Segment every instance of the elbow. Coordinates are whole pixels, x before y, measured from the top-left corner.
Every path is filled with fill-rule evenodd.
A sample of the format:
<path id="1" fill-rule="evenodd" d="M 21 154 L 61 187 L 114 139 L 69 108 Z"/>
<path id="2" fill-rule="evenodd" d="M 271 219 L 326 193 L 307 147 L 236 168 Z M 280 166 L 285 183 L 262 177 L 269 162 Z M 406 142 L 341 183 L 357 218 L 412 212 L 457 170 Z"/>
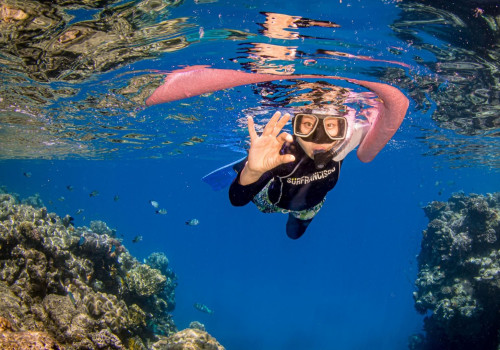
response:
<path id="1" fill-rule="evenodd" d="M 231 201 L 232 206 L 237 207 L 242 207 L 246 205 L 247 204 L 249 203 L 247 202 L 248 203 L 240 202 Z"/>
<path id="2" fill-rule="evenodd" d="M 250 202 L 248 201 L 243 201 L 237 198 L 234 198 L 230 196 L 230 201 L 231 205 L 236 207 L 240 207 L 244 206 Z"/>
<path id="3" fill-rule="evenodd" d="M 239 195 L 230 190 L 229 193 L 229 200 L 232 206 L 239 207 L 245 206 L 245 205 L 249 203 L 250 200 L 243 198 L 244 196 Z"/>

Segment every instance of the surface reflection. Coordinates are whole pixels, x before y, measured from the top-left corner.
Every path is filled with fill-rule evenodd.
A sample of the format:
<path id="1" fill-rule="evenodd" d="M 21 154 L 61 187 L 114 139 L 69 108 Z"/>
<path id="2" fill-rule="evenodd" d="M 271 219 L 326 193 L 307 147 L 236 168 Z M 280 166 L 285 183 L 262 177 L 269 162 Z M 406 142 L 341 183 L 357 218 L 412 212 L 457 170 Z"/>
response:
<path id="1" fill-rule="evenodd" d="M 310 73 L 318 75 L 339 75 L 379 81 L 398 86 L 410 96 L 416 113 L 428 114 L 436 124 L 435 129 L 423 117 L 408 120 L 417 132 L 416 138 L 428 148 L 422 153 L 435 156 L 446 153 L 455 163 L 458 152 L 464 161 L 490 163 L 492 149 L 498 146 L 499 87 L 496 77 L 498 70 L 498 18 L 495 8 L 485 3 L 481 8 L 473 6 L 454 8 L 441 3 L 433 6 L 402 1 L 400 16 L 391 25 L 393 37 L 372 38 L 369 28 L 353 28 L 347 18 L 333 13 L 328 20 L 310 18 L 291 13 L 261 12 L 255 6 L 244 15 L 253 14 L 258 22 L 229 22 L 229 14 L 218 2 L 144 1 L 126 2 L 111 1 L 55 2 L 5 0 L 0 6 L 0 73 L 7 84 L 0 86 L 0 107 L 3 129 L 25 128 L 30 124 L 15 123 L 8 115 L 19 113 L 27 119 L 44 123 L 52 139 L 66 146 L 54 155 L 47 149 L 46 157 L 60 157 L 66 148 L 68 157 L 77 154 L 91 157 L 108 153 L 117 155 L 142 150 L 140 157 L 156 157 L 160 154 L 177 154 L 196 137 L 213 144 L 241 148 L 243 133 L 233 134 L 242 116 L 229 112 L 243 110 L 257 115 L 268 106 L 295 106 L 320 103 L 318 94 L 328 95 L 334 88 L 323 83 L 300 80 L 256 84 L 251 88 L 253 95 L 241 96 L 235 91 L 206 95 L 175 105 L 155 116 L 144 109 L 144 102 L 163 81 L 167 72 L 148 69 L 148 63 L 166 70 L 176 70 L 184 64 L 208 64 L 214 67 L 243 69 L 252 73 L 285 75 Z M 191 120 L 197 129 L 183 130 L 182 119 Z M 11 157 L 5 150 L 13 145 L 1 144 L 0 157 Z M 224 119 L 225 130 L 219 129 L 215 118 Z M 355 88 L 353 94 L 362 94 L 364 89 Z M 448 133 L 440 129 L 450 130 L 458 134 Z M 34 153 L 26 150 L 26 158 Z M 16 132 L 9 137 L 14 141 Z M 17 155 L 22 157 L 21 146 Z M 212 138 L 202 137 L 212 133 Z"/>

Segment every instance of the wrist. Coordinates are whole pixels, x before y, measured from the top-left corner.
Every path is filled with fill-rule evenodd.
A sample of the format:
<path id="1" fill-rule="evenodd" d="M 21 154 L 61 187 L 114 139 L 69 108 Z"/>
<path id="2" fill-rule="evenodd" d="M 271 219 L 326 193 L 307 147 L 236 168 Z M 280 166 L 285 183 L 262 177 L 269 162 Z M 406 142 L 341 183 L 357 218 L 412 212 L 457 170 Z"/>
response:
<path id="1" fill-rule="evenodd" d="M 262 172 L 255 171 L 249 168 L 248 163 L 248 161 L 240 174 L 240 176 L 239 183 L 244 186 L 247 185 L 251 184 L 259 180 L 260 178 L 263 174 Z"/>

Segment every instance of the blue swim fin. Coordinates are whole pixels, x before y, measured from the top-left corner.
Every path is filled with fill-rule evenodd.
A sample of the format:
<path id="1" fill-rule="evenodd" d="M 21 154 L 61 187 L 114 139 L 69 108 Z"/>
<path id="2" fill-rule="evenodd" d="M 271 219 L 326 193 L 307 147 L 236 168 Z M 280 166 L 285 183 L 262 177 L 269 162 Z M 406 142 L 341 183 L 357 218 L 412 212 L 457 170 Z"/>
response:
<path id="1" fill-rule="evenodd" d="M 245 157 L 215 170 L 204 176 L 202 179 L 204 182 L 211 186 L 214 191 L 218 191 L 223 189 L 229 186 L 232 182 L 236 176 L 237 170 L 234 166 L 246 159 Z"/>

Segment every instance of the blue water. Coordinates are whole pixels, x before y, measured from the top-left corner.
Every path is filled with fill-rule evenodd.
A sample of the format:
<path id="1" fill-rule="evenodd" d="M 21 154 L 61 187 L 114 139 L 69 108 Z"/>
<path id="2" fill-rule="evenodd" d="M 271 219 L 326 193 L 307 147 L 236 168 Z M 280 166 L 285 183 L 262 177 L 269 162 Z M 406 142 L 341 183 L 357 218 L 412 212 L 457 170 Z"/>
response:
<path id="1" fill-rule="evenodd" d="M 69 156 L 49 152 L 33 157 L 33 145 L 26 145 L 25 156 L 4 156 L 0 164 L 0 183 L 23 198 L 38 193 L 50 211 L 74 216 L 76 226 L 87 225 L 93 220 L 102 220 L 115 229 L 131 253 L 141 259 L 156 251 L 165 252 L 179 280 L 173 317 L 179 329 L 187 328 L 191 321 L 198 320 L 227 349 L 248 350 L 288 349 L 380 349 L 393 350 L 407 348 L 409 335 L 422 331 L 422 317 L 414 310 L 412 295 L 421 235 L 427 224 L 422 207 L 432 200 L 446 200 L 453 192 L 482 193 L 498 191 L 498 170 L 486 162 L 464 160 L 452 154 L 431 154 L 427 143 L 422 142 L 422 130 L 436 130 L 448 139 L 469 142 L 467 137 L 440 127 L 431 118 L 432 110 L 421 110 L 413 99 L 407 117 L 393 140 L 372 163 L 362 164 L 352 152 L 345 160 L 338 185 L 329 194 L 325 205 L 301 239 L 292 242 L 285 234 L 286 215 L 261 214 L 252 204 L 238 209 L 230 205 L 226 191 L 214 192 L 201 179 L 206 173 L 242 157 L 245 147 L 245 129 L 235 120 L 261 103 L 250 86 L 213 94 L 209 100 L 198 98 L 147 108 L 115 106 L 117 118 L 92 119 L 83 109 L 83 126 L 87 121 L 100 130 L 103 125 L 130 125 L 130 130 L 147 135 L 165 135 L 174 142 L 166 146 L 145 142 L 136 147 L 97 141 L 92 146 L 96 151 L 117 147 L 116 151 L 95 158 L 93 154 Z M 84 81 L 75 85 L 82 89 L 73 100 L 82 101 L 86 93 L 113 94 L 115 81 L 122 82 L 120 74 L 148 70 L 168 71 L 184 65 L 205 64 L 220 68 L 242 69 L 246 41 L 298 46 L 309 58 L 318 48 L 345 51 L 408 64 L 416 75 L 435 74 L 413 60 L 416 53 L 428 62 L 436 61 L 433 51 L 417 50 L 396 37 L 389 26 L 401 12 L 392 1 L 343 1 L 244 2 L 222 1 L 211 3 L 184 2 L 171 9 L 170 18 L 186 17 L 191 25 L 181 31 L 193 44 L 181 50 L 159 54 L 154 58 L 142 59 L 92 77 L 94 86 Z M 301 29 L 301 33 L 326 39 L 289 41 L 267 38 L 259 34 L 263 20 L 261 11 L 283 13 L 339 23 L 342 29 L 320 28 Z M 349 62 L 325 60 L 312 67 L 298 64 L 297 73 L 337 74 L 374 81 L 370 71 L 392 65 L 388 63 Z M 256 36 L 247 40 L 227 40 L 214 30 L 235 29 Z M 188 125 L 165 117 L 172 113 L 196 116 L 200 121 Z M 193 135 L 203 137 L 205 142 L 186 147 L 181 144 Z M 201 313 L 192 306 L 201 302 L 215 311 L 212 315 Z M 158 201 L 168 214 L 157 215 L 149 200 Z M 435 46 L 446 45 L 436 38 L 422 36 Z M 64 102 L 54 100 L 47 110 L 62 108 Z M 387 47 L 403 47 L 403 54 L 393 55 Z M 188 226 L 184 222 L 195 217 L 201 222 L 198 226 Z M 144 236 L 140 243 L 131 243 L 136 235 Z M 205 34 L 200 41 L 198 27 L 203 27 Z M 93 191 L 99 191 L 97 196 L 88 196 Z M 83 20 L 92 15 L 81 14 Z M 266 107 L 271 114 L 275 108 Z"/>
<path id="2" fill-rule="evenodd" d="M 49 198 L 55 203 L 48 208 L 59 213 L 71 213 L 76 225 L 89 224 L 90 220 L 104 220 L 124 238 L 124 245 L 140 259 L 156 251 L 165 252 L 179 277 L 174 318 L 178 328 L 186 328 L 192 320 L 199 320 L 227 349 L 367 349 L 371 348 L 396 349 L 406 348 L 408 335 L 421 330 L 422 319 L 414 310 L 411 296 L 421 233 L 427 223 L 420 204 L 436 199 L 446 199 L 453 191 L 484 193 L 494 191 L 498 184 L 495 178 L 480 169 L 465 169 L 450 171 L 434 170 L 431 158 L 417 158 L 409 163 L 407 154 L 416 151 L 409 147 L 381 154 L 373 164 L 363 164 L 351 156 L 345 162 L 340 183 L 330 194 L 324 207 L 304 236 L 298 241 L 289 240 L 284 233 L 285 216 L 260 214 L 254 207 L 234 208 L 228 203 L 226 191 L 214 192 L 200 180 L 204 172 L 218 166 L 217 161 L 204 161 L 198 157 L 205 151 L 202 146 L 194 160 L 180 157 L 158 161 L 142 160 L 126 162 L 84 161 L 2 161 L 2 183 L 24 196 L 39 192 L 46 203 Z M 193 308 L 194 302 L 202 302 L 215 310 L 214 315 L 206 315 Z M 156 215 L 149 202 L 153 198 L 169 211 L 167 215 Z M 184 221 L 198 217 L 199 226 L 186 226 Z M 143 235 L 143 241 L 137 244 L 130 243 L 135 235 Z M 99 195 L 91 198 L 88 193 L 98 189 Z M 73 214 L 78 207 L 86 210 L 80 215 Z M 21 175 L 26 171 L 33 173 L 31 179 Z M 65 188 L 69 184 L 75 187 L 72 193 Z M 230 160 L 236 156 L 223 151 Z M 63 195 L 65 202 L 57 201 Z"/>

